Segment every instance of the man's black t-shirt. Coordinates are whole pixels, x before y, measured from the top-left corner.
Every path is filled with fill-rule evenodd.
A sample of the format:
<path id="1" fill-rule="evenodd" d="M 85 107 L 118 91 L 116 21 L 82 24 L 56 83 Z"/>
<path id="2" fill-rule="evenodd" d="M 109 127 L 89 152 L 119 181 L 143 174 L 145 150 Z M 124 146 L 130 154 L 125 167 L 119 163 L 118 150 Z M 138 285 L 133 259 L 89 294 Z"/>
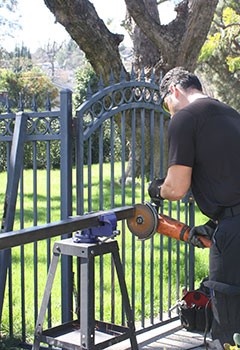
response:
<path id="1" fill-rule="evenodd" d="M 222 103 L 217 100 L 209 98 L 199 98 L 175 114 L 171 120 L 169 126 L 168 134 L 169 144 L 169 167 L 173 165 L 182 165 L 192 167 L 192 182 L 191 186 L 194 197 L 201 211 L 210 218 L 216 219 L 221 211 L 223 207 L 230 207 L 240 203 L 240 114 L 229 106 Z"/>

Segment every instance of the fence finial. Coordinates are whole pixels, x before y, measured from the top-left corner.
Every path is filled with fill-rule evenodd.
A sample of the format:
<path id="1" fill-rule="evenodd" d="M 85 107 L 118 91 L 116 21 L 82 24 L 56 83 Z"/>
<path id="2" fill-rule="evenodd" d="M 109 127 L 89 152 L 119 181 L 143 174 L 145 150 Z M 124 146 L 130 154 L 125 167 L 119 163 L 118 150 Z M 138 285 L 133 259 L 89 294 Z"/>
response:
<path id="1" fill-rule="evenodd" d="M 145 81 L 145 77 L 144 66 L 141 70 L 140 79 L 140 81 Z"/>
<path id="2" fill-rule="evenodd" d="M 112 85 L 114 85 L 115 81 L 114 74 L 112 68 L 111 68 L 109 80 L 109 84 Z"/>
<path id="3" fill-rule="evenodd" d="M 131 80 L 135 80 L 136 76 L 134 68 L 134 66 L 132 63 L 131 74 L 130 76 Z"/>
<path id="4" fill-rule="evenodd" d="M 91 97 L 93 93 L 92 94 L 91 84 L 90 86 L 90 81 L 88 81 L 87 89 L 86 94 L 86 98 L 88 101 Z"/>
<path id="5" fill-rule="evenodd" d="M 102 74 L 100 74 L 100 78 L 98 84 L 98 89 L 99 91 L 103 89 L 104 88 L 104 84 Z"/>
<path id="6" fill-rule="evenodd" d="M 50 93 L 48 92 L 47 96 L 46 105 L 45 106 L 46 110 L 51 111 L 51 106 Z"/>
<path id="7" fill-rule="evenodd" d="M 126 81 L 125 80 L 126 76 L 125 78 L 125 72 L 123 66 L 121 67 L 120 78 L 120 82 Z"/>
<path id="8" fill-rule="evenodd" d="M 150 80 L 151 83 L 155 83 L 155 70 L 156 69 L 152 68 Z"/>
<path id="9" fill-rule="evenodd" d="M 24 105 L 22 97 L 22 93 L 19 93 L 19 98 L 18 107 L 18 111 L 24 111 Z"/>
<path id="10" fill-rule="evenodd" d="M 8 96 L 7 94 L 6 99 L 5 108 L 7 113 L 11 113 L 11 110 Z"/>
<path id="11" fill-rule="evenodd" d="M 33 111 L 37 112 L 38 108 L 37 109 L 36 95 L 33 95 L 32 102 L 32 111 Z"/>

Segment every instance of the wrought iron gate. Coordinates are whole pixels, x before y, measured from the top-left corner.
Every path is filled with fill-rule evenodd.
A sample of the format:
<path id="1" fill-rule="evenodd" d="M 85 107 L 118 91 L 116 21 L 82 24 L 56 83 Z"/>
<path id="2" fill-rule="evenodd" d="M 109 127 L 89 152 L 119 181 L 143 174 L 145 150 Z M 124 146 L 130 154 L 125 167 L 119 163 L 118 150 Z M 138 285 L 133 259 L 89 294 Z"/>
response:
<path id="1" fill-rule="evenodd" d="M 164 177 L 166 169 L 166 127 L 169 117 L 162 111 L 158 85 L 153 74 L 149 82 L 142 73 L 140 81 L 137 81 L 133 72 L 130 81 L 125 80 L 124 75 L 119 83 L 113 83 L 106 87 L 101 84 L 98 92 L 93 95 L 88 93 L 89 98 L 78 110 L 76 114 L 76 138 L 77 204 L 77 214 L 128 205 L 149 200 L 147 192 L 148 182 L 155 177 Z M 138 241 L 128 230 L 124 222 L 121 226 L 121 234 L 118 240 L 121 247 L 122 260 L 135 318 L 143 328 L 160 323 L 164 320 L 172 317 L 170 310 L 172 306 L 181 295 L 181 286 L 194 286 L 194 268 L 193 251 L 186 245 L 158 235 L 153 236 L 149 241 Z M 100 278 L 99 293 L 99 313 L 101 319 L 106 311 L 106 304 L 112 304 L 111 313 L 109 321 L 114 323 L 119 317 L 117 307 L 119 296 L 115 291 L 114 276 L 112 271 L 110 299 L 105 300 L 103 283 L 104 277 L 104 271 L 111 262 L 102 259 L 99 263 L 99 274 Z M 163 210 L 169 215 L 193 225 L 193 203 L 187 198 L 181 202 L 171 203 L 166 202 Z"/>

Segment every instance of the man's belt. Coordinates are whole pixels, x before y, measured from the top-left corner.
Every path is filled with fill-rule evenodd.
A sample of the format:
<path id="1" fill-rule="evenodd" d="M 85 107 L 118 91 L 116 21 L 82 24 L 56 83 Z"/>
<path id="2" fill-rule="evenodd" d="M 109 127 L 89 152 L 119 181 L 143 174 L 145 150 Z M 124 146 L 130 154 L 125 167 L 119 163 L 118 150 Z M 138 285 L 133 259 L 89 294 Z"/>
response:
<path id="1" fill-rule="evenodd" d="M 240 204 L 230 207 L 223 208 L 223 209 L 220 215 L 219 214 L 219 219 L 224 219 L 230 217 L 234 217 L 240 215 Z"/>
<path id="2" fill-rule="evenodd" d="M 220 292 L 224 294 L 235 296 L 239 296 L 240 294 L 240 286 L 227 284 L 222 282 L 208 280 L 203 282 L 204 286 L 212 290 Z"/>

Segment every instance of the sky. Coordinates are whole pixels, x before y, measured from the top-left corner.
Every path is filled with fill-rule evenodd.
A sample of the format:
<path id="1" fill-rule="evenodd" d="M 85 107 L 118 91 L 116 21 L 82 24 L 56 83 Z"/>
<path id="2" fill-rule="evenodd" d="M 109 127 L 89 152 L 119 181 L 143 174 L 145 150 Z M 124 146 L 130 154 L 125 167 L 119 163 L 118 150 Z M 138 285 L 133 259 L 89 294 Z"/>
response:
<path id="1" fill-rule="evenodd" d="M 23 29 L 16 31 L 13 38 L 8 37 L 3 41 L 1 43 L 3 47 L 10 51 L 14 49 L 16 45 L 21 46 L 22 43 L 30 49 L 31 53 L 35 52 L 37 48 L 46 46 L 45 45 L 49 42 L 55 41 L 61 43 L 65 40 L 69 40 L 70 38 L 64 27 L 60 24 L 55 22 L 54 16 L 46 6 L 43 0 L 18 0 L 18 11 L 17 13 L 21 15 L 19 22 Z M 124 42 L 125 46 L 129 46 L 131 42 L 127 34 L 120 25 L 125 16 L 125 4 L 124 0 L 92 0 L 91 2 L 93 3 L 99 15 L 103 20 L 112 19 L 112 23 L 109 29 L 113 32 L 122 33 L 126 36 Z M 161 18 L 162 24 L 165 24 L 172 20 L 174 16 L 173 5 L 170 0 L 161 5 L 162 7 L 161 13 L 163 13 L 163 18 Z"/>

